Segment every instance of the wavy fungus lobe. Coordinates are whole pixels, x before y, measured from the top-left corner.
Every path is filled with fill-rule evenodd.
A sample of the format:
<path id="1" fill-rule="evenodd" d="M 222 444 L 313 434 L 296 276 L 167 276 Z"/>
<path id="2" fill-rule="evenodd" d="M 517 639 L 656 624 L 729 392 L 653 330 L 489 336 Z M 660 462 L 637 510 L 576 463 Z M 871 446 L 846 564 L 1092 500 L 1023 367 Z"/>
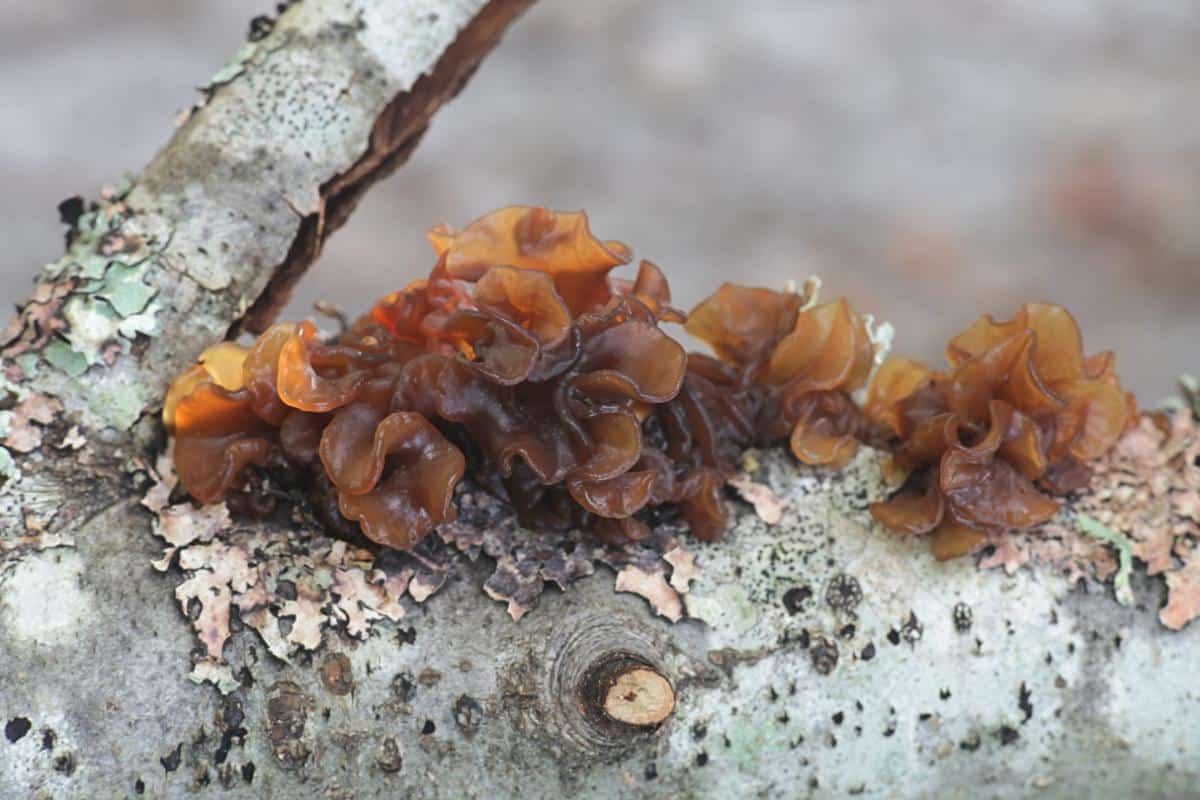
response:
<path id="1" fill-rule="evenodd" d="M 914 361 L 893 359 L 884 363 L 871 382 L 864 411 L 893 434 L 897 443 L 891 460 L 897 470 L 910 472 L 906 485 L 889 500 L 872 505 L 871 514 L 888 528 L 899 533 L 932 535 L 933 552 L 940 560 L 965 554 L 981 543 L 989 530 L 1031 528 L 1049 519 L 1059 509 L 1054 497 L 1083 487 L 1090 477 L 1089 462 L 1108 451 L 1137 414 L 1133 398 L 1119 385 L 1110 351 L 1085 357 L 1080 332 L 1069 312 L 1057 305 L 1033 303 L 1022 306 L 1011 320 L 1001 323 L 985 315 L 951 340 L 946 351 L 949 370 L 937 372 Z"/>

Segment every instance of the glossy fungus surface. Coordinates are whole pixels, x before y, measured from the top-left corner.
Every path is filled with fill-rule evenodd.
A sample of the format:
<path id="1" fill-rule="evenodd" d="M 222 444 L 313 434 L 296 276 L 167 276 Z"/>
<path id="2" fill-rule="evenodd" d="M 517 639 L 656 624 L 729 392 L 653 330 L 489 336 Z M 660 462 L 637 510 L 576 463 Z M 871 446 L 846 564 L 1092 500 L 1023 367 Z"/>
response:
<path id="1" fill-rule="evenodd" d="M 1012 320 L 1000 323 L 985 315 L 951 340 L 946 351 L 949 369 L 937 372 L 911 360 L 893 359 L 883 364 L 871 381 L 864 411 L 894 436 L 893 466 L 910 474 L 900 492 L 871 508 L 872 515 L 888 528 L 899 533 L 932 535 L 933 553 L 940 559 L 963 555 L 981 543 L 989 530 L 1030 528 L 1047 520 L 1059 509 L 1054 497 L 1085 486 L 1090 476 L 1089 462 L 1108 451 L 1135 416 L 1135 404 L 1114 374 L 1114 359 L 1109 351 L 1085 357 L 1080 331 L 1071 315 L 1058 305 L 1030 303 L 1022 306 Z"/>
<path id="2" fill-rule="evenodd" d="M 383 298 L 339 336 L 323 336 L 311 322 L 275 324 L 248 348 L 227 342 L 210 349 L 169 387 L 163 419 L 175 438 L 175 462 L 182 484 L 200 503 L 226 498 L 240 508 L 269 512 L 273 503 L 255 500 L 273 469 L 301 475 L 321 512 L 356 524 L 367 538 L 392 548 L 408 549 L 438 524 L 454 519 L 454 487 L 468 470 L 485 487 L 508 498 L 527 525 L 586 528 L 608 543 L 642 539 L 659 509 L 678 514 L 699 538 L 716 539 L 727 521 L 723 486 L 743 447 L 766 438 L 791 438 L 795 451 L 815 464 L 844 461 L 857 412 L 841 393 L 864 382 L 871 355 L 863 326 L 844 302 L 802 310 L 799 296 L 728 286 L 700 305 L 692 329 L 713 344 L 719 358 L 688 354 L 660 325 L 683 322 L 687 316 L 672 306 L 668 280 L 653 263 L 641 261 L 632 280 L 609 275 L 630 260 L 629 247 L 593 237 L 583 214 L 510 206 L 456 231 L 442 225 L 429 232 L 437 260 L 430 274 Z"/>
<path id="3" fill-rule="evenodd" d="M 860 412 L 850 395 L 865 385 L 874 365 L 875 351 L 866 322 L 844 298 L 820 305 L 806 305 L 802 295 L 726 284 L 691 311 L 685 329 L 711 347 L 717 358 L 693 355 L 681 400 L 680 427 L 688 427 L 699 451 L 716 466 L 728 466 L 744 447 L 786 439 L 795 457 L 807 464 L 840 468 L 856 451 L 860 440 L 875 441 L 878 426 Z"/>

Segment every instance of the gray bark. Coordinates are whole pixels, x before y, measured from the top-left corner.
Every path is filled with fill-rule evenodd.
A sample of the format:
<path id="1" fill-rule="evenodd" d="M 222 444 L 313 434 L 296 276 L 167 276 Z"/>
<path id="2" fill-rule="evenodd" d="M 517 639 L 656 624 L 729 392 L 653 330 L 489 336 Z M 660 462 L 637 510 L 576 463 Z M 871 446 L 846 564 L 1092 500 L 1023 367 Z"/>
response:
<path id="1" fill-rule="evenodd" d="M 876 455 L 866 451 L 837 475 L 798 468 L 782 452 L 761 453 L 758 474 L 787 505 L 777 526 L 738 503 L 728 536 L 718 545 L 689 544 L 703 570 L 685 596 L 687 619 L 671 625 L 600 573 L 542 598 L 539 607 L 516 623 L 482 591 L 488 561 L 462 562 L 444 588 L 398 623 L 377 622 L 361 640 L 324 626 L 320 646 L 283 662 L 251 630 L 235 631 L 223 652 L 240 684 L 227 693 L 187 680 L 198 641 L 174 594 L 181 575 L 151 569 L 162 551 L 135 476 L 163 440 L 155 417 L 166 382 L 205 347 L 239 329 L 259 330 L 367 187 L 406 159 L 437 108 L 458 89 L 525 0 L 305 0 L 283 12 L 269 36 L 249 45 L 206 91 L 204 100 L 133 184 L 78 221 L 68 253 L 43 273 L 40 288 L 3 363 L 11 397 L 55 397 L 64 410 L 0 456 L 0 718 L 0 796 L 242 796 L 581 797 L 869 795 L 1021 796 L 1030 792 L 1177 797 L 1198 793 L 1200 727 L 1195 674 L 1200 627 L 1169 633 L 1155 619 L 1163 587 L 1137 576 L 1134 607 L 1121 607 L 1104 593 L 1081 593 L 1053 574 L 979 572 L 969 559 L 938 565 L 919 544 L 889 536 L 870 523 L 865 504 L 885 494 Z M 678 698 L 674 714 L 651 731 L 614 726 L 593 714 L 584 685 L 606 662 L 631 657 L 668 677 Z M 953 619 L 959 604 L 973 610 L 966 632 Z"/>

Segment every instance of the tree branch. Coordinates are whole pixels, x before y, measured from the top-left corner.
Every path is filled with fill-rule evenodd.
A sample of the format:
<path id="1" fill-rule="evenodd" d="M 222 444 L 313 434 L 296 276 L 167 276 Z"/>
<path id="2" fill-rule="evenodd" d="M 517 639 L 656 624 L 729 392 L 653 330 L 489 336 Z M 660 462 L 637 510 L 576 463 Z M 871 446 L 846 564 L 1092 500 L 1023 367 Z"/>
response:
<path id="1" fill-rule="evenodd" d="M 518 528 L 504 509 L 439 533 L 455 569 L 384 553 L 372 558 L 329 538 L 301 514 L 256 524 L 230 519 L 223 506 L 169 506 L 169 485 L 148 486 L 149 456 L 163 445 L 154 412 L 168 378 L 235 326 L 258 330 L 371 184 L 404 161 L 439 106 L 454 94 L 525 2 L 517 0 L 302 0 L 218 76 L 173 139 L 130 186 L 107 193 L 95 207 L 63 206 L 73 225 L 67 255 L 44 271 L 34 296 L 0 343 L 0 676 L 0 796 L 653 797 L 944 794 L 1083 794 L 1182 796 L 1200 782 L 1194 675 L 1200 625 L 1169 634 L 1156 620 L 1162 584 L 1137 573 L 1128 588 L 1136 604 L 1120 607 L 1102 590 L 1084 594 L 1048 569 L 980 572 L 971 558 L 937 564 L 919 541 L 889 535 L 871 522 L 866 504 L 887 494 L 877 455 L 865 449 L 838 474 L 800 468 L 782 450 L 753 454 L 737 487 L 758 509 L 734 499 L 730 530 L 720 544 L 686 543 L 651 563 L 608 557 L 621 573 L 574 580 L 594 568 L 579 541 L 543 562 L 545 538 Z M 570 585 L 515 623 L 546 580 Z M 1078 498 L 1065 515 L 1114 506 L 1096 490 Z M 1154 439 L 1133 454 L 1154 463 L 1162 442 Z M 1070 558 L 1081 542 L 1056 533 Z M 1159 536 L 1154 556 L 1173 564 Z M 1166 502 L 1162 514 L 1191 514 Z"/>
<path id="2" fill-rule="evenodd" d="M 267 36 L 251 43 L 204 89 L 204 98 L 132 185 L 109 195 L 91 212 L 76 216 L 67 255 L 44 271 L 37 297 L 54 297 L 50 303 L 30 302 L 0 350 L 15 374 L 40 391 L 57 396 L 86 427 L 124 430 L 160 401 L 161 387 L 204 347 L 240 328 L 260 330 L 285 301 L 292 285 L 319 254 L 325 239 L 343 224 L 365 191 L 407 159 L 434 115 L 459 90 L 508 25 L 533 0 L 307 0 L 285 9 Z"/>
<path id="3" fill-rule="evenodd" d="M 240 324 L 242 328 L 258 334 L 268 326 L 285 304 L 296 282 L 319 255 L 325 239 L 344 224 L 368 189 L 406 162 L 424 134 L 434 114 L 460 91 L 473 74 L 483 56 L 493 48 L 511 20 L 534 0 L 493 0 L 482 7 L 444 51 L 431 72 L 420 77 L 412 88 L 397 95 L 380 113 L 373 126 L 366 151 L 350 168 L 326 181 L 321 187 L 318 211 L 305 217 L 285 261 L 276 268 L 265 289 Z"/>

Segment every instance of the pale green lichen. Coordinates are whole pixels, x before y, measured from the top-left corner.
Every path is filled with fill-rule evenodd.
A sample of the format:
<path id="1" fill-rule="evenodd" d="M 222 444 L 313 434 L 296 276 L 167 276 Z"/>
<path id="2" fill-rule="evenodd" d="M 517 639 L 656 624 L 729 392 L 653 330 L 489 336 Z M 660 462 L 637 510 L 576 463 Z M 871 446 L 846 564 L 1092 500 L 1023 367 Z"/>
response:
<path id="1" fill-rule="evenodd" d="M 16 356 L 12 359 L 20 368 L 26 378 L 31 378 L 36 374 L 38 366 L 38 357 L 36 353 L 27 352 Z"/>
<path id="2" fill-rule="evenodd" d="M 100 392 L 93 387 L 76 386 L 79 396 L 88 398 L 87 409 L 89 413 L 109 426 L 119 430 L 125 430 L 135 423 L 153 399 L 153 394 L 144 387 L 132 383 L 120 382 L 113 385 L 106 385 Z"/>
<path id="3" fill-rule="evenodd" d="M 1112 546 L 1118 554 L 1119 566 L 1114 578 L 1114 593 L 1119 604 L 1126 606 L 1133 605 L 1134 599 L 1130 580 L 1132 569 L 1132 542 L 1127 536 L 1116 532 L 1087 515 L 1079 514 L 1075 518 L 1076 525 L 1082 532 L 1095 539 Z"/>
<path id="4" fill-rule="evenodd" d="M 121 319 L 108 305 L 94 300 L 84 295 L 74 295 L 66 302 L 62 311 L 63 318 L 69 323 L 65 336 L 72 349 L 86 360 L 89 366 L 100 361 L 100 348 L 117 334 L 117 327 Z"/>
<path id="5" fill-rule="evenodd" d="M 69 327 L 45 347 L 41 354 L 45 361 L 71 378 L 78 378 L 91 366 L 104 360 L 105 353 L 114 344 L 124 353 L 139 335 L 154 336 L 160 331 L 156 316 L 161 308 L 153 299 L 159 290 L 146 280 L 148 272 L 156 267 L 156 259 L 141 237 L 127 232 L 122 227 L 128 218 L 120 201 L 131 185 L 127 178 L 121 187 L 105 191 L 104 205 L 83 213 L 76 222 L 68 252 L 58 261 L 44 268 L 44 279 L 56 281 L 74 280 L 74 291 L 62 306 L 61 315 Z M 22 365 L 28 375 L 31 365 Z"/>
<path id="6" fill-rule="evenodd" d="M 689 593 L 683 596 L 688 616 L 703 622 L 711 627 L 727 628 L 736 633 L 744 633 L 753 627 L 757 619 L 757 609 L 742 587 L 736 584 L 726 584 L 716 588 L 708 595 Z"/>
<path id="7" fill-rule="evenodd" d="M 158 332 L 155 317 L 158 306 L 149 302 L 157 291 L 140 280 L 146 269 L 145 263 L 126 265 L 114 261 L 109 264 L 102 279 L 92 282 L 87 289 L 81 289 L 64 304 L 62 314 L 70 326 L 64 335 L 75 352 L 82 356 L 89 366 L 99 361 L 102 348 L 110 342 L 117 342 L 124 351 L 137 334 L 154 335 Z"/>
<path id="8" fill-rule="evenodd" d="M 64 341 L 55 339 L 48 344 L 42 352 L 42 356 L 49 364 L 72 378 L 76 378 L 82 375 L 88 369 L 88 363 L 85 357 L 73 349 Z"/>
<path id="9" fill-rule="evenodd" d="M 152 303 L 144 312 L 126 317 L 117 324 L 117 331 L 125 341 L 121 342 L 123 351 L 128 351 L 128 344 L 132 342 L 139 333 L 148 336 L 157 336 L 161 330 L 157 316 L 160 309 L 157 303 Z"/>
<path id="10" fill-rule="evenodd" d="M 102 285 L 101 280 L 110 263 L 112 263 L 112 257 L 84 250 L 86 251 L 74 254 L 68 266 L 74 265 L 74 269 L 69 271 L 81 280 L 80 291 L 93 291 Z M 89 245 L 95 240 L 88 239 Z M 63 273 L 60 269 L 59 276 Z"/>
<path id="11" fill-rule="evenodd" d="M 226 695 L 240 688 L 241 684 L 234 676 L 229 666 L 225 664 L 218 664 L 207 661 L 203 661 L 195 665 L 188 678 L 192 682 L 198 684 L 209 682 L 215 685 L 222 695 Z"/>
<path id="12" fill-rule="evenodd" d="M 100 298 L 107 301 L 121 317 L 130 317 L 144 311 L 157 290 L 140 281 L 145 268 L 140 265 L 126 265 L 115 262 L 108 268 L 106 284 L 95 294 Z"/>

